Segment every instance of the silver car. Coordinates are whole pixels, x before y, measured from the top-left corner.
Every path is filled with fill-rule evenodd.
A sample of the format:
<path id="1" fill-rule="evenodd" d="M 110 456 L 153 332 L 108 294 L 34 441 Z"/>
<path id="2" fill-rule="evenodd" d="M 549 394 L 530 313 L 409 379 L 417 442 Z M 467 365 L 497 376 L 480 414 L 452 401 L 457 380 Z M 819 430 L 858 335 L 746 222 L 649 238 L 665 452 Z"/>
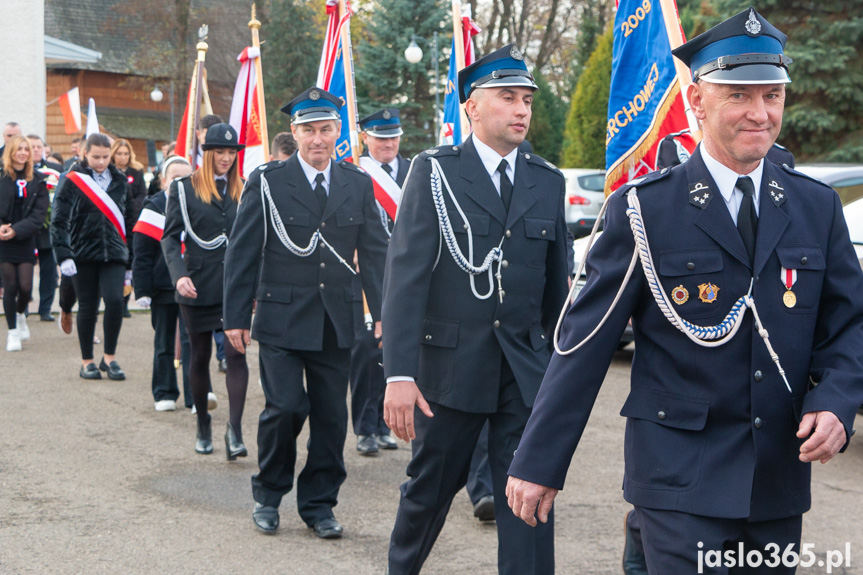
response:
<path id="1" fill-rule="evenodd" d="M 564 203 L 566 224 L 576 239 L 589 234 L 597 218 L 605 200 L 604 190 L 605 182 L 605 174 L 604 170 L 588 169 L 561 169 L 566 181 L 566 195 Z"/>

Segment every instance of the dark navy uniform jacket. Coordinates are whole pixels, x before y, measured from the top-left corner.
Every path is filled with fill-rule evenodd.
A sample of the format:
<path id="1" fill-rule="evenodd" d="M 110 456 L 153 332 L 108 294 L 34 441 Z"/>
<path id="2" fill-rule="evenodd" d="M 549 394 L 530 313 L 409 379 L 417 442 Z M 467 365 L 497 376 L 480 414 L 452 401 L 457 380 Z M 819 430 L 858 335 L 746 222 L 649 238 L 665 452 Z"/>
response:
<path id="1" fill-rule="evenodd" d="M 517 154 L 512 202 L 508 213 L 471 140 L 460 146 L 445 146 L 424 152 L 413 161 L 390 242 L 384 286 L 383 328 L 385 376 L 412 376 L 427 400 L 467 412 L 490 413 L 497 411 L 503 353 L 516 378 L 526 406 L 531 407 L 551 354 L 550 333 L 567 291 L 566 228 L 563 212 L 564 179 L 558 170 L 534 154 Z M 504 238 L 502 280 L 506 295 L 500 304 L 495 281 L 490 298 L 478 300 L 471 291 L 468 274 L 456 265 L 441 237 L 430 185 L 431 158 L 438 160 L 473 230 L 474 265 L 480 265 L 485 255 Z M 464 222 L 444 189 L 445 203 L 461 250 L 466 256 L 469 250 Z M 476 289 L 481 295 L 489 291 L 488 273 L 476 276 Z"/>
<path id="2" fill-rule="evenodd" d="M 226 257 L 224 320 L 226 329 L 250 329 L 253 297 L 258 302 L 251 337 L 263 343 L 294 350 L 322 350 L 323 341 L 324 312 L 329 316 L 335 328 L 340 348 L 349 348 L 353 340 L 353 302 L 361 300 L 362 294 L 352 288 L 352 274 L 322 242 L 309 257 L 296 256 L 281 243 L 272 225 L 269 205 L 264 219 L 261 186 L 265 177 L 287 234 L 298 247 L 305 248 L 315 230 L 320 229 L 325 239 L 349 265 L 353 264 L 354 251 L 358 252 L 363 287 L 373 319 L 380 319 L 381 289 L 387 242 L 374 197 L 371 177 L 348 162 L 332 163 L 328 199 L 324 214 L 295 154 L 285 161 L 270 162 L 253 171 L 244 191 Z"/>
<path id="3" fill-rule="evenodd" d="M 638 264 L 617 307 L 595 338 L 570 356 L 553 356 L 509 474 L 545 486 L 560 488 L 625 325 L 631 316 L 636 345 L 631 374 L 631 391 L 620 413 L 626 417 L 624 497 L 634 505 L 715 517 L 765 520 L 799 515 L 810 508 L 810 464 L 798 461 L 801 440 L 795 436 L 802 413 L 826 410 L 838 415 L 849 437 L 857 408 L 863 401 L 863 276 L 850 241 L 839 198 L 832 189 L 803 175 L 765 160 L 761 189 L 754 267 L 751 271 L 745 247 L 722 198 L 703 161 L 699 148 L 688 162 L 636 183 L 648 239 L 662 289 L 670 296 L 680 285 L 690 294 L 685 304 L 671 304 L 683 318 L 703 327 L 719 324 L 754 279 L 753 296 L 761 319 L 791 385 L 789 393 L 748 313 L 736 337 L 718 349 L 694 344 L 661 314 Z M 588 282 L 568 313 L 562 330 L 561 349 L 570 349 L 593 330 L 607 310 L 624 276 L 634 249 L 623 189 L 610 196 L 605 231 L 588 256 Z M 797 269 L 796 306 L 788 309 L 784 304 L 780 268 Z M 710 304 L 699 299 L 700 286 L 709 283 L 718 288 L 716 300 Z M 692 192 L 699 182 L 710 189 Z"/>

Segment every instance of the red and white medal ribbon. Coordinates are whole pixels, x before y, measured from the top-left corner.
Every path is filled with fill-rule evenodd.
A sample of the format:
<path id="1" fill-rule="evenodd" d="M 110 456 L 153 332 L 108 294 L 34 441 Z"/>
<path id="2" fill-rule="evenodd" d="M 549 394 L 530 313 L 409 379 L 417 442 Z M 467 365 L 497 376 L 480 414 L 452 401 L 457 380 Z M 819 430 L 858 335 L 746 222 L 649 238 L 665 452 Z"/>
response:
<path id="1" fill-rule="evenodd" d="M 18 188 L 18 197 L 23 198 L 27 198 L 27 184 L 26 180 L 20 179 L 15 181 Z"/>
<path id="2" fill-rule="evenodd" d="M 794 284 L 797 280 L 797 269 L 787 269 L 783 267 L 781 269 L 781 275 L 780 279 L 785 286 L 787 290 L 791 290 Z"/>

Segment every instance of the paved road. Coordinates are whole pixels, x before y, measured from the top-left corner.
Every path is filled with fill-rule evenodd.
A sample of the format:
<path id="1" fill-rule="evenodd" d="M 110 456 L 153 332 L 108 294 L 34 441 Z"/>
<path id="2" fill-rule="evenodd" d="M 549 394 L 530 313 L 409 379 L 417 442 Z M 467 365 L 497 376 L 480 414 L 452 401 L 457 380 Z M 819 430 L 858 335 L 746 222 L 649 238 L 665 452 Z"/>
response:
<path id="1" fill-rule="evenodd" d="M 340 541 L 319 541 L 298 517 L 292 493 L 282 504 L 282 527 L 274 538 L 257 534 L 251 521 L 250 477 L 256 469 L 255 429 L 264 398 L 257 382 L 257 347 L 251 347 L 251 379 L 243 431 L 252 456 L 231 464 L 224 460 L 224 444 L 217 439 L 215 455 L 201 456 L 194 453 L 195 419 L 186 411 L 155 413 L 149 387 L 152 333 L 148 315 L 138 312 L 124 324 L 117 356 L 129 378 L 124 382 L 79 380 L 77 339 L 61 333 L 54 324 L 31 321 L 33 336 L 20 353 L 0 352 L 0 574 L 267 574 L 310 573 L 363 575 L 383 573 L 389 535 L 409 454 L 405 448 L 367 459 L 354 452 L 355 436 L 348 436 L 346 455 L 348 474 L 336 512 L 346 531 Z M 557 504 L 557 573 L 610 575 L 619 571 L 623 515 L 628 508 L 621 495 L 624 420 L 617 415 L 625 398 L 632 350 L 618 352 Z M 863 575 L 863 442 L 858 440 L 836 461 L 814 469 L 814 510 L 805 517 L 804 541 L 813 543 L 818 554 L 851 544 L 852 568 L 832 572 Z M 489 575 L 495 572 L 495 528 L 477 523 L 463 491 L 456 499 L 445 528 L 423 573 Z M 213 364 L 213 381 L 222 403 L 213 415 L 216 438 L 225 427 L 227 412 L 224 378 Z M 800 573 L 824 573 L 827 568 L 814 568 Z"/>

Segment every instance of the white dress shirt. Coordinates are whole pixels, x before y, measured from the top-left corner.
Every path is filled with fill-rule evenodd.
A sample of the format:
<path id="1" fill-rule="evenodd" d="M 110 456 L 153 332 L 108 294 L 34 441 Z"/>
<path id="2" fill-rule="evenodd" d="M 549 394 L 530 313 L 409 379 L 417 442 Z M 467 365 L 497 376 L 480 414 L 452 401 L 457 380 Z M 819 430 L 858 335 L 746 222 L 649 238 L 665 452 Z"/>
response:
<path id="1" fill-rule="evenodd" d="M 332 161 L 330 161 L 324 171 L 320 171 L 306 162 L 300 153 L 297 153 L 297 157 L 305 175 L 313 191 L 317 184 L 316 178 L 319 173 L 324 173 L 324 181 L 322 184 L 327 195 L 329 194 L 329 186 L 330 182 Z"/>
<path id="2" fill-rule="evenodd" d="M 759 215 L 759 207 L 760 191 L 764 162 L 764 158 L 760 161 L 756 169 L 748 174 L 738 174 L 712 157 L 707 151 L 703 144 L 699 144 L 705 165 L 716 183 L 733 220 L 736 227 L 739 208 L 743 198 L 743 192 L 736 187 L 737 179 L 742 176 L 747 176 L 751 179 L 754 186 L 754 194 L 753 198 L 756 214 Z"/>

